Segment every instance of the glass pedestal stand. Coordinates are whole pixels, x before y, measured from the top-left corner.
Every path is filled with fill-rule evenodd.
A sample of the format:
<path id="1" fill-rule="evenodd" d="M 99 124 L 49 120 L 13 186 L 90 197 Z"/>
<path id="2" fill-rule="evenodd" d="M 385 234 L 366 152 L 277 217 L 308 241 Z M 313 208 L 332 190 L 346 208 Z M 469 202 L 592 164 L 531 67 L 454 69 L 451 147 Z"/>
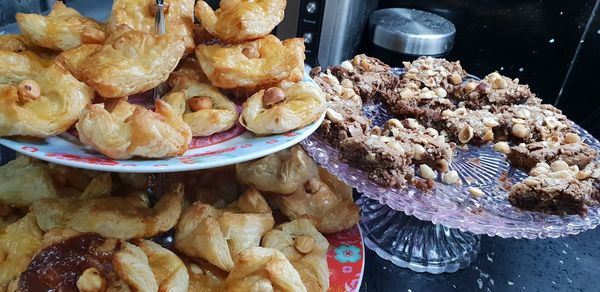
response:
<path id="1" fill-rule="evenodd" d="M 383 258 L 390 261 L 399 267 L 408 268 L 416 272 L 426 272 L 435 274 L 456 272 L 460 269 L 468 267 L 477 257 L 480 247 L 480 235 L 474 234 L 419 220 L 412 216 L 408 216 L 404 212 L 396 211 L 376 201 L 363 196 L 357 202 L 361 209 L 361 221 L 359 225 L 363 234 L 365 245 Z"/>

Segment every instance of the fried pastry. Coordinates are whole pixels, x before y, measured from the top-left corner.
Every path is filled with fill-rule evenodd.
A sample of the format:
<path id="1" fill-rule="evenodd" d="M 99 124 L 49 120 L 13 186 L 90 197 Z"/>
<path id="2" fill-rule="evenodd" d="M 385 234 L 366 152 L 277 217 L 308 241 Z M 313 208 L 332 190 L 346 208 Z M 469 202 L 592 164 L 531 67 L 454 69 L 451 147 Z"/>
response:
<path id="1" fill-rule="evenodd" d="M 283 133 L 304 127 L 318 120 L 324 112 L 326 108 L 326 104 L 324 95 L 320 89 L 311 83 L 295 83 L 288 86 L 278 87 L 273 87 L 259 92 L 249 98 L 243 105 L 243 109 L 240 119 L 240 123 L 249 130 L 258 135 L 267 135 Z"/>
<path id="2" fill-rule="evenodd" d="M 269 197 L 270 202 L 279 208 L 285 215 L 291 219 L 297 219 L 303 217 L 307 217 L 313 220 L 318 230 L 323 233 L 333 233 L 348 229 L 357 224 L 360 218 L 359 208 L 350 197 L 343 193 L 334 192 L 329 186 L 317 178 L 311 178 L 305 184 L 290 195 L 274 195 Z"/>
<path id="3" fill-rule="evenodd" d="M 180 36 L 170 34 L 162 35 L 156 35 L 133 30 L 126 25 L 121 25 L 107 40 L 103 45 L 84 45 L 62 53 L 58 58 L 73 75 L 95 89 L 100 95 L 106 98 L 119 98 L 147 91 L 166 81 L 171 73 L 176 67 L 184 52 L 184 43 Z"/>
<path id="4" fill-rule="evenodd" d="M 41 246 L 43 233 L 37 225 L 34 214 L 28 214 L 28 215 L 4 228 L 0 229 L 0 291 L 6 291 L 7 287 L 11 281 L 15 280 L 21 272 L 25 271 L 32 258 Z"/>
<path id="5" fill-rule="evenodd" d="M 329 245 L 327 240 L 312 224 L 310 220 L 302 218 L 290 222 L 279 225 L 265 235 L 262 240 L 261 246 L 278 250 L 284 254 L 300 274 L 303 282 L 309 292 L 326 292 L 329 288 L 329 271 L 327 263 L 327 252 Z"/>
<path id="6" fill-rule="evenodd" d="M 304 68 L 304 44 L 302 39 L 291 39 L 281 42 L 277 37 L 270 35 L 265 38 L 242 44 L 231 45 L 215 44 L 201 44 L 196 49 L 196 56 L 200 65 L 208 78 L 214 86 L 225 89 L 246 88 L 254 88 L 273 84 L 288 78 L 294 77 L 292 81 L 297 81 L 298 75 L 302 76 Z"/>
<path id="7" fill-rule="evenodd" d="M 239 164 L 236 167 L 238 179 L 241 183 L 255 186 L 259 190 L 265 192 L 270 192 L 278 194 L 290 194 L 294 192 L 311 178 L 318 177 L 318 170 L 316 162 L 309 157 L 300 146 L 295 146 L 289 149 L 281 151 L 258 160 Z"/>
<path id="8" fill-rule="evenodd" d="M 62 133 L 69 129 L 77 120 L 79 114 L 91 101 L 94 94 L 91 88 L 76 79 L 64 68 L 59 64 L 55 63 L 49 67 L 36 72 L 36 76 L 17 83 L 0 85 L 0 136 L 20 136 L 47 137 Z"/>
<path id="9" fill-rule="evenodd" d="M 205 137 L 217 133 L 223 132 L 233 127 L 238 118 L 238 113 L 235 104 L 216 88 L 208 84 L 203 84 L 191 79 L 183 81 L 180 77 L 176 88 L 168 95 L 164 99 L 174 110 L 178 116 L 181 116 L 191 129 L 193 136 Z"/>
<path id="10" fill-rule="evenodd" d="M 186 264 L 189 276 L 189 292 L 218 292 L 223 291 L 223 282 L 227 276 L 227 273 L 223 271 L 203 260 L 197 259 L 192 262 L 188 261 Z"/>
<path id="11" fill-rule="evenodd" d="M 153 274 L 147 258 L 143 250 L 132 244 L 118 239 L 108 238 L 92 233 L 80 233 L 69 230 L 52 230 L 44 236 L 44 247 L 31 261 L 26 271 L 21 274 L 17 282 L 15 291 L 158 291 L 158 284 Z"/>
<path id="12" fill-rule="evenodd" d="M 284 18 L 284 12 L 287 2 L 286 0 L 262 0 L 254 1 L 232 0 L 222 0 L 220 3 L 220 8 L 215 11 L 204 1 L 197 1 L 195 9 L 195 14 L 201 21 L 207 31 L 221 40 L 228 43 L 239 43 L 267 36 Z"/>
<path id="13" fill-rule="evenodd" d="M 33 43 L 39 46 L 55 50 L 67 50 L 78 46 L 82 44 L 100 44 L 105 41 L 106 35 L 101 25 L 91 18 L 81 16 L 76 10 L 66 7 L 62 2 L 57 1 L 49 15 L 45 16 L 34 14 L 16 13 L 16 19 L 20 29 L 24 36 Z"/>
<path id="14" fill-rule="evenodd" d="M 189 57 L 189 56 L 182 59 L 179 63 L 176 69 L 170 75 L 167 81 L 168 85 L 173 89 L 181 89 L 185 88 L 188 82 L 193 81 L 210 84 L 210 82 L 202 70 L 198 62 L 195 57 Z"/>
<path id="15" fill-rule="evenodd" d="M 108 112 L 101 104 L 90 105 L 83 111 L 76 125 L 80 140 L 85 144 L 90 146 L 99 152 L 113 159 L 126 159 L 138 156 L 146 158 L 165 158 L 184 154 L 187 150 L 192 137 L 190 128 L 170 105 L 161 100 L 156 100 L 155 112 L 129 104 L 125 101 L 119 101 L 112 112 Z"/>
<path id="16" fill-rule="evenodd" d="M 240 253 L 250 247 L 259 247 L 262 236 L 274 226 L 274 219 L 271 213 L 236 213 L 218 209 L 200 202 L 196 202 L 184 213 L 178 223 L 175 235 L 175 248 L 187 256 L 193 258 L 202 258 L 223 270 L 230 271 L 234 265 L 234 261 Z"/>
<path id="17" fill-rule="evenodd" d="M 155 18 L 157 6 L 155 0 L 117 0 L 113 2 L 111 15 L 108 20 L 107 27 L 108 31 L 112 34 L 119 30 L 119 26 L 124 24 L 135 30 L 147 33 L 154 33 L 155 29 Z M 192 53 L 195 46 L 194 41 L 194 0 L 168 0 L 164 2 L 165 28 L 166 33 L 181 38 L 184 42 L 186 50 L 186 54 Z"/>
<path id="18" fill-rule="evenodd" d="M 299 274 L 286 257 L 279 251 L 273 249 L 258 247 L 254 247 L 248 249 L 241 253 L 233 268 L 224 283 L 224 291 L 236 292 L 239 291 L 277 291 L 302 292 L 307 290 L 302 281 Z"/>
<path id="19" fill-rule="evenodd" d="M 21 35 L 12 35 L 8 34 L 10 35 L 0 35 L 0 50 L 2 50 L 14 52 L 21 52 L 27 50 L 27 42 L 25 41 L 25 37 Z"/>
<path id="20" fill-rule="evenodd" d="M 60 197 L 70 197 L 82 199 L 86 199 L 110 196 L 113 186 L 112 178 L 110 173 L 87 170 L 83 170 L 65 166 L 50 163 L 48 164 L 54 185 L 55 186 Z"/>
<path id="21" fill-rule="evenodd" d="M 158 291 L 171 292 L 184 292 L 188 291 L 189 281 L 189 276 L 186 267 L 181 259 L 174 253 L 151 241 L 147 240 L 136 239 L 132 242 L 144 251 L 143 252 L 147 255 L 149 265 L 158 285 Z"/>
<path id="22" fill-rule="evenodd" d="M 53 183 L 48 166 L 44 163 L 35 159 L 24 156 L 18 156 L 15 160 L 11 161 L 0 168 L 0 202 L 12 206 L 27 207 L 39 199 L 48 198 L 57 198 L 58 194 Z"/>
<path id="23" fill-rule="evenodd" d="M 237 212 L 250 213 L 271 213 L 272 211 L 265 198 L 255 187 L 251 186 L 238 198 L 238 200 L 231 204 L 228 208 Z"/>
<path id="24" fill-rule="evenodd" d="M 140 197 L 111 197 L 82 200 L 74 198 L 52 199 L 44 199 L 36 201 L 31 207 L 31 211 L 35 214 L 39 226 L 46 231 L 56 228 L 69 228 L 81 232 L 94 232 L 104 236 L 128 240 L 134 238 L 142 238 L 151 237 L 174 227 L 181 213 L 183 197 L 183 191 L 181 186 L 170 191 L 160 199 L 152 210 L 140 202 Z"/>

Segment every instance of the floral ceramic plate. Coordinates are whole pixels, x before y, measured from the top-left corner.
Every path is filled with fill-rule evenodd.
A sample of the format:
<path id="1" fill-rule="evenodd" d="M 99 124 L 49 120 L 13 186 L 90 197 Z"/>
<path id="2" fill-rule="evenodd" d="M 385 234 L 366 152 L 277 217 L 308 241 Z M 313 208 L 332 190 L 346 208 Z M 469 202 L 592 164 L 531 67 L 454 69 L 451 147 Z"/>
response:
<path id="1" fill-rule="evenodd" d="M 362 235 L 358 226 L 352 228 L 338 233 L 326 235 L 330 245 L 327 256 L 330 275 L 330 292 L 351 292 L 358 291 L 360 287 L 364 270 L 364 249 Z"/>

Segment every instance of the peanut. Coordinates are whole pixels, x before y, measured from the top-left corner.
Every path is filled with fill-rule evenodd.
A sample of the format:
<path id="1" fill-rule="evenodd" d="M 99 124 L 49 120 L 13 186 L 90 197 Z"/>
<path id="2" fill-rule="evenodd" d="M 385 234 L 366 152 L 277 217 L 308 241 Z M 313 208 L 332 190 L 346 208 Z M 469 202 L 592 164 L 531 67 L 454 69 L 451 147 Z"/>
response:
<path id="1" fill-rule="evenodd" d="M 266 108 L 270 108 L 277 104 L 281 103 L 281 102 L 285 101 L 286 97 L 285 92 L 281 89 L 277 87 L 273 87 L 268 89 L 264 92 L 263 99 L 263 104 Z"/>
<path id="2" fill-rule="evenodd" d="M 311 252 L 314 248 L 316 243 L 315 239 L 309 236 L 305 235 L 301 235 L 296 238 L 294 242 L 294 246 L 300 253 L 307 254 Z"/>
<path id="3" fill-rule="evenodd" d="M 211 109 L 213 108 L 213 104 L 211 98 L 207 97 L 194 97 L 188 100 L 188 104 L 190 108 L 193 112 L 196 112 L 202 110 Z"/>
<path id="4" fill-rule="evenodd" d="M 17 93 L 18 91 L 19 102 L 22 104 L 38 99 L 41 95 L 41 90 L 39 85 L 36 81 L 32 80 L 22 80 L 18 85 Z"/>

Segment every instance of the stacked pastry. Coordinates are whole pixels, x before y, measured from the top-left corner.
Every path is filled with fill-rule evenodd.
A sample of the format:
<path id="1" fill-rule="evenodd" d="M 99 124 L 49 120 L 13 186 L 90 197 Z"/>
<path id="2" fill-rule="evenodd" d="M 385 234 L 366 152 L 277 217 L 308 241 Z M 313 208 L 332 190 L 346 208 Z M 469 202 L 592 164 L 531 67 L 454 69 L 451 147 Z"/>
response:
<path id="1" fill-rule="evenodd" d="M 116 0 L 113 4 L 112 13 L 106 24 L 99 23 L 58 2 L 49 15 L 17 14 L 17 19 L 22 35 L 0 36 L 0 136 L 19 136 L 46 137 L 61 134 L 75 125 L 81 141 L 112 159 L 145 158 L 166 158 L 184 154 L 193 136 L 207 136 L 228 130 L 238 121 L 249 130 L 259 135 L 278 134 L 303 127 L 317 120 L 324 111 L 324 96 L 317 86 L 300 82 L 303 78 L 304 46 L 301 38 L 282 41 L 268 34 L 283 18 L 286 0 L 272 0 L 255 2 L 225 1 L 220 9 L 215 12 L 201 0 L 195 7 L 196 14 L 202 21 L 202 26 L 194 25 L 194 0 L 166 0 L 165 9 L 166 35 L 154 35 L 155 0 Z M 165 82 L 169 84 L 171 92 L 161 100 L 156 101 L 154 110 L 130 103 L 128 98 L 148 91 Z M 244 104 L 241 117 L 236 106 L 220 89 L 236 95 L 252 95 Z"/>
<path id="2" fill-rule="evenodd" d="M 351 197 L 352 189 L 316 165 L 299 146 L 262 159 L 227 168 L 167 176 L 168 192 L 152 207 L 146 192 L 146 176 L 134 174 L 114 174 L 79 170 L 21 157 L 0 168 L 0 291 L 234 291 L 327 291 L 329 287 L 329 272 L 327 264 L 328 243 L 322 233 L 335 233 L 354 226 L 358 222 L 359 212 Z M 163 239 L 174 235 L 174 243 L 160 245 L 148 239 Z"/>

